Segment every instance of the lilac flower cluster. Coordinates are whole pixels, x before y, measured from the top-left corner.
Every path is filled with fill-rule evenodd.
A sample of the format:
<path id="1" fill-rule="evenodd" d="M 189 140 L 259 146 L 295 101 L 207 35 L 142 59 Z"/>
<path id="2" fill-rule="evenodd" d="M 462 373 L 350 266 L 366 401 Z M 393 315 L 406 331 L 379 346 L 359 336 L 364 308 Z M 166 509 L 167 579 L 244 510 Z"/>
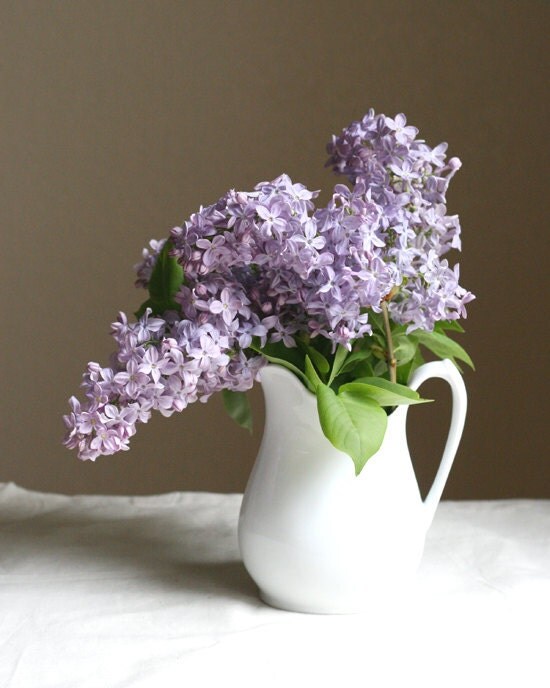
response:
<path id="1" fill-rule="evenodd" d="M 186 317 L 211 319 L 213 314 L 223 313 L 228 318 L 222 323 L 217 320 L 216 325 L 228 327 L 227 335 L 236 338 L 241 349 L 248 348 L 259 325 L 266 330 L 270 343 L 282 340 L 287 347 L 295 347 L 295 336 L 301 333 L 313 338 L 320 335 L 350 348 L 351 341 L 371 332 L 366 309 L 379 307 L 381 299 L 392 289 L 396 278 L 395 265 L 381 262 L 374 249 L 385 244 L 379 230 L 379 210 L 366 194 L 354 194 L 344 185 L 337 186 L 332 201 L 326 209 L 314 211 L 312 200 L 316 195 L 301 184 L 293 184 L 286 174 L 272 181 L 261 183 L 250 193 L 231 191 L 215 204 L 193 215 L 185 225 L 172 230 L 173 252 L 183 268 L 187 283 L 176 297 Z"/>
<path id="2" fill-rule="evenodd" d="M 370 110 L 361 121 L 354 122 L 337 137 L 333 137 L 327 148 L 330 156 L 327 165 L 332 166 L 335 172 L 347 175 L 354 186 L 354 191 L 366 192 L 380 212 L 380 230 L 385 245 L 378 247 L 378 255 L 386 263 L 393 263 L 396 268 L 398 293 L 388 306 L 393 320 L 408 325 L 408 332 L 415 329 L 432 330 L 436 321 L 457 319 L 466 315 L 464 306 L 475 297 L 459 285 L 459 269 L 457 264 L 453 270 L 443 256 L 451 249 L 461 249 L 459 218 L 455 215 L 447 215 L 446 193 L 450 180 L 461 166 L 459 158 L 446 159 L 447 143 L 442 143 L 432 149 L 423 141 L 416 138 L 418 130 L 408 124 L 403 113 L 391 118 Z"/>
<path id="3" fill-rule="evenodd" d="M 298 337 L 311 341 L 320 336 L 351 349 L 352 342 L 371 333 L 368 311 L 380 312 L 382 300 L 392 297 L 389 306 L 394 320 L 414 328 L 432 329 L 435 321 L 465 316 L 464 305 L 473 297 L 458 285 L 458 268 L 452 270 L 442 256 L 451 248 L 460 248 L 458 217 L 446 215 L 445 194 L 449 180 L 460 165 L 456 158 L 445 163 L 446 143 L 432 149 L 416 138 L 417 131 L 399 114 L 394 120 L 371 112 L 360 122 L 355 122 L 329 144 L 330 165 L 350 178 L 353 188 L 338 184 L 327 207 L 315 209 L 316 193 L 284 176 L 257 185 L 253 192 L 230 191 L 215 204 L 201 209 L 171 233 L 172 254 L 183 268 L 184 280 L 174 298 L 181 311 L 167 311 L 159 317 L 148 309 L 137 322 L 130 322 L 122 312 L 112 329 L 118 347 L 108 368 L 91 362 L 84 376 L 85 404 L 71 397 L 71 413 L 64 417 L 67 429 L 64 445 L 77 449 L 80 458 L 94 460 L 100 455 L 128 449 L 138 422 L 147 422 L 154 409 L 167 416 L 222 389 L 245 391 L 251 387 L 266 359 L 250 345 L 280 342 L 294 348 Z M 147 288 L 159 253 L 167 240 L 151 241 L 137 267 L 137 285 Z"/>
<path id="4" fill-rule="evenodd" d="M 263 360 L 259 355 L 248 359 L 241 350 L 230 355 L 230 338 L 220 329 L 206 319 L 178 320 L 175 315 L 166 313 L 164 318 L 152 317 L 149 308 L 139 320 L 130 324 L 123 312 L 113 326 L 113 335 L 119 347 L 109 367 L 102 368 L 96 363 L 89 363 L 83 382 L 86 400 L 83 405 L 74 397 L 70 398 L 71 413 L 64 417 L 67 431 L 64 443 L 68 448 L 78 448 L 79 458 L 95 460 L 99 455 L 106 455 L 129 449 L 129 440 L 136 433 L 136 422 L 147 422 L 153 410 L 157 410 L 164 416 L 169 416 L 197 400 L 206 401 L 213 392 L 225 388 L 243 391 L 251 387 Z"/>

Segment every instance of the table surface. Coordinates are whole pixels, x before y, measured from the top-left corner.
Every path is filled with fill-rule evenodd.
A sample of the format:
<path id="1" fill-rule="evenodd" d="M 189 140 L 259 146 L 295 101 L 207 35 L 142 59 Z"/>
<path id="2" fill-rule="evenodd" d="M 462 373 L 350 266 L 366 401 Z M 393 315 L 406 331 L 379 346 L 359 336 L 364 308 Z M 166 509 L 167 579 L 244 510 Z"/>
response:
<path id="1" fill-rule="evenodd" d="M 428 536 L 423 562 L 410 591 L 398 604 L 388 601 L 372 612 L 347 616 L 309 615 L 278 611 L 261 603 L 239 557 L 236 529 L 242 495 L 182 492 L 147 497 L 65 496 L 28 491 L 10 483 L 0 485 L 0 687 L 5 688 L 167 688 L 173 686 L 206 687 L 224 684 L 263 688 L 273 686 L 392 686 L 550 686 L 550 500 L 522 500 L 441 502 Z"/>

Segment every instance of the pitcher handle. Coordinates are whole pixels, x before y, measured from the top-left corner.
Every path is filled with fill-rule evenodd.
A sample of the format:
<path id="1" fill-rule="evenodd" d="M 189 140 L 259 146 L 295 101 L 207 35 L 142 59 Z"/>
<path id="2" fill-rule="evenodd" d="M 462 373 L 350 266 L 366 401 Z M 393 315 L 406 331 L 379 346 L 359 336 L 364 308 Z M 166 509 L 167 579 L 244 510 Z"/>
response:
<path id="1" fill-rule="evenodd" d="M 450 426 L 443 454 L 434 481 L 424 502 L 426 529 L 432 522 L 458 448 L 461 439 L 465 421 L 467 406 L 467 398 L 466 389 L 461 374 L 450 360 L 446 360 L 430 362 L 421 366 L 414 372 L 408 386 L 416 391 L 422 383 L 431 378 L 440 378 L 444 380 L 450 385 L 452 393 L 452 412 Z"/>

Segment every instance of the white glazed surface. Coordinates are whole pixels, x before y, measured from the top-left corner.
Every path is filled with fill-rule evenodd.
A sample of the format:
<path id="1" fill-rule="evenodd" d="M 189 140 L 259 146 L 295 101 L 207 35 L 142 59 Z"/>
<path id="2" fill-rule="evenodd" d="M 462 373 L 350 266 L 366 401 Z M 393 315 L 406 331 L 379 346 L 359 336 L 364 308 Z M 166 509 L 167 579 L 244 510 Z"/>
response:
<path id="1" fill-rule="evenodd" d="M 266 423 L 261 447 L 244 496 L 239 522 L 239 543 L 245 567 L 259 587 L 261 598 L 273 606 L 294 611 L 321 613 L 349 613 L 365 610 L 376 600 L 409 583 L 421 560 L 426 532 L 432 520 L 460 440 L 466 414 L 466 393 L 461 376 L 450 361 L 426 363 L 415 372 L 410 385 L 414 390 L 429 377 L 441 377 L 450 384 L 454 396 L 450 431 L 441 463 L 432 488 L 424 503 L 421 498 L 407 446 L 406 431 L 407 407 L 400 407 L 389 416 L 386 434 L 382 447 L 368 462 L 357 478 L 350 458 L 332 446 L 323 434 L 319 423 L 315 398 L 287 369 L 271 365 L 262 370 L 261 379 L 266 405 Z"/>

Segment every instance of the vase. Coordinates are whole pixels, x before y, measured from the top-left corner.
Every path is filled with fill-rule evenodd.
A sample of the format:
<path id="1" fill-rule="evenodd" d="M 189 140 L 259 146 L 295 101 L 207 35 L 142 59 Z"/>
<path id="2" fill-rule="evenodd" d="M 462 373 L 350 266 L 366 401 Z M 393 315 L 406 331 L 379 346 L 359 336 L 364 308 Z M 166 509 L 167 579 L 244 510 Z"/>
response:
<path id="1" fill-rule="evenodd" d="M 249 479 L 241 507 L 238 532 L 240 549 L 245 567 L 258 587 L 261 599 L 268 604 L 283 610 L 316 613 L 352 613 L 368 610 L 373 601 L 394 592 L 411 581 L 420 563 L 427 531 L 432 521 L 459 444 L 465 420 L 467 397 L 461 375 L 449 360 L 425 363 L 415 371 L 408 386 L 415 390 L 428 378 L 443 378 L 452 389 L 452 412 L 449 433 L 435 479 L 426 499 L 422 500 L 408 449 L 406 433 L 407 406 L 400 406 L 390 414 L 384 440 L 378 452 L 370 458 L 357 477 L 351 458 L 334 447 L 323 434 L 318 417 L 316 398 L 289 370 L 277 365 L 267 365 L 261 372 L 261 383 L 265 400 L 266 420 L 260 449 Z"/>

